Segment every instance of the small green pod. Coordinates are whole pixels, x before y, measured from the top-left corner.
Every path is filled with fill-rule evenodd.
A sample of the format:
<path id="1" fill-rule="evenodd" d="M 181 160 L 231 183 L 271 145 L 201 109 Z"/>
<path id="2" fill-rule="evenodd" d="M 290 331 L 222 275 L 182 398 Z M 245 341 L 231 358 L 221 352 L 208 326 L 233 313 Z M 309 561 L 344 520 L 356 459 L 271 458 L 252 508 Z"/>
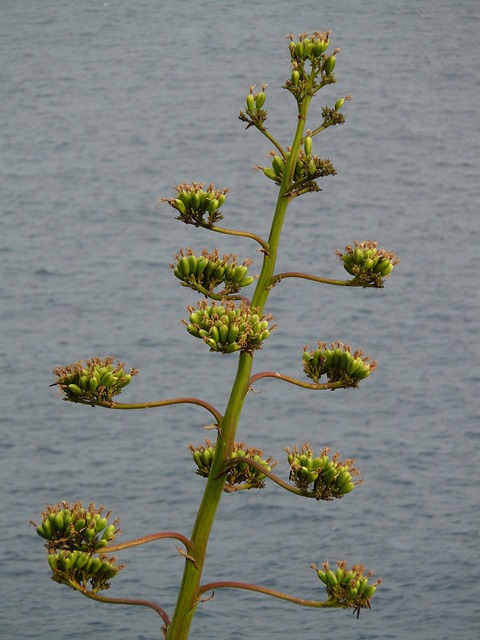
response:
<path id="1" fill-rule="evenodd" d="M 309 156 L 311 155 L 313 142 L 311 137 L 309 136 L 307 136 L 304 141 L 304 150 L 306 155 Z"/>
<path id="2" fill-rule="evenodd" d="M 323 69 L 325 73 L 328 77 L 333 72 L 336 62 L 336 56 L 332 55 L 327 58 L 326 58 Z"/>
<path id="3" fill-rule="evenodd" d="M 266 95 L 264 91 L 260 91 L 257 95 L 255 99 L 255 105 L 257 109 L 261 109 L 264 105 L 266 100 Z"/>

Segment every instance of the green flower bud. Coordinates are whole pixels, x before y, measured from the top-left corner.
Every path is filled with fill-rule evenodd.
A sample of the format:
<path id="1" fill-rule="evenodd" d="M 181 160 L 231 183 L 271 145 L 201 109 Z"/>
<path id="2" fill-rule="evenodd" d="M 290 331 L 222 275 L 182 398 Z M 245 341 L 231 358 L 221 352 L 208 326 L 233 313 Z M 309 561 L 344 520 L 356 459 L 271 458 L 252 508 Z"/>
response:
<path id="1" fill-rule="evenodd" d="M 327 58 L 326 58 L 323 69 L 325 73 L 328 77 L 333 72 L 336 62 L 336 56 L 332 55 Z"/>
<path id="2" fill-rule="evenodd" d="M 257 95 L 255 99 L 255 105 L 257 109 L 261 109 L 265 103 L 266 99 L 266 95 L 264 91 L 260 91 Z"/>
<path id="3" fill-rule="evenodd" d="M 312 138 L 309 136 L 307 136 L 304 141 L 304 150 L 306 155 L 309 156 L 310 156 L 312 149 Z"/>

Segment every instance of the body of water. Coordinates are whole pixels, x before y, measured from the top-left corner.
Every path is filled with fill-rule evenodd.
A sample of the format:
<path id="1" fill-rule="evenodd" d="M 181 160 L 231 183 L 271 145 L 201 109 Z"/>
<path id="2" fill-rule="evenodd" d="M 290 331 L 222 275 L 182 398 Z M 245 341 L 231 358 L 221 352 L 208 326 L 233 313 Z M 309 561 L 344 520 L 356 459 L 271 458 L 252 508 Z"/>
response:
<path id="1" fill-rule="evenodd" d="M 219 591 L 198 609 L 190 637 L 200 640 L 331 638 L 342 640 L 474 640 L 480 638 L 479 581 L 479 348 L 478 246 L 479 242 L 479 5 L 471 0 L 339 2 L 265 0 L 67 1 L 3 1 L 0 8 L 0 209 L 0 285 L 1 506 L 0 638 L 70 640 L 101 636 L 107 640 L 159 639 L 161 621 L 152 611 L 96 604 L 51 581 L 41 541 L 28 524 L 48 504 L 79 499 L 104 504 L 122 519 L 123 540 L 165 529 L 189 534 L 204 485 L 189 457 L 188 443 L 202 443 L 210 416 L 197 407 L 179 406 L 140 412 L 116 412 L 64 403 L 50 386 L 53 366 L 109 354 L 141 370 L 124 399 L 151 400 L 183 395 L 202 397 L 223 411 L 238 359 L 212 354 L 178 322 L 197 297 L 179 285 L 168 266 L 179 247 L 213 248 L 253 258 L 252 274 L 262 263 L 255 243 L 184 226 L 156 198 L 172 196 L 176 183 L 195 180 L 230 188 L 224 225 L 267 236 L 277 188 L 252 167 L 266 162 L 271 145 L 237 119 L 250 85 L 267 82 L 268 127 L 287 146 L 296 122 L 292 96 L 280 88 L 288 76 L 287 34 L 329 29 L 338 48 L 337 80 L 311 107 L 312 129 L 321 116 L 321 107 L 351 92 L 354 100 L 343 108 L 348 122 L 321 135 L 313 150 L 333 161 L 339 175 L 324 180 L 323 191 L 294 201 L 286 220 L 276 271 L 303 270 L 328 277 L 343 277 L 334 252 L 355 240 L 375 239 L 403 260 L 383 290 L 345 289 L 286 279 L 272 291 L 268 305 L 279 327 L 255 358 L 255 371 L 274 370 L 301 377 L 302 346 L 338 339 L 364 349 L 378 361 L 378 370 L 356 390 L 315 393 L 264 379 L 248 397 L 237 437 L 279 459 L 278 472 L 288 474 L 283 448 L 307 440 L 317 449 L 327 445 L 356 460 L 366 482 L 342 501 L 319 503 L 288 494 L 271 484 L 263 491 L 224 495 L 212 535 L 204 579 L 251 581 L 307 598 L 324 596 L 310 564 L 325 561 L 362 562 L 384 580 L 371 606 L 358 620 L 347 611 L 303 609 L 248 592 Z M 161 541 L 125 552 L 126 568 L 107 595 L 153 599 L 172 612 L 183 565 L 172 541 Z"/>

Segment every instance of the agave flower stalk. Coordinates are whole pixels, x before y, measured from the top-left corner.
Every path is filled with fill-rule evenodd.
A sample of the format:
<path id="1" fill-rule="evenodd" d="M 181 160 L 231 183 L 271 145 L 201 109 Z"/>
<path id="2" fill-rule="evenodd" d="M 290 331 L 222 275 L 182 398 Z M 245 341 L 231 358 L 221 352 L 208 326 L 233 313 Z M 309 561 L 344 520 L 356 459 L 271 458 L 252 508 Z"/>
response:
<path id="1" fill-rule="evenodd" d="M 320 120 L 308 127 L 310 103 L 322 88 L 336 82 L 334 74 L 339 50 L 330 47 L 330 31 L 288 37 L 291 71 L 284 87 L 296 101 L 297 113 L 289 146 L 284 145 L 266 126 L 267 84 L 257 92 L 252 84 L 239 117 L 249 128 L 257 129 L 275 148 L 270 154 L 270 166 L 258 168 L 279 189 L 267 237 L 219 226 L 229 190 L 195 182 L 178 184 L 174 197 L 160 199 L 175 210 L 177 219 L 188 225 L 257 242 L 263 256 L 259 273 L 252 277 L 249 258 L 240 263 L 234 255 L 220 255 L 217 249 L 181 249 L 170 266 L 181 285 L 205 296 L 196 306 L 189 305 L 183 323 L 189 336 L 202 340 L 212 353 L 239 359 L 224 412 L 203 400 L 186 396 L 148 402 L 118 402 L 116 397 L 139 372 L 112 358 L 97 358 L 54 369 L 55 383 L 68 402 L 121 410 L 157 408 L 181 404 L 195 404 L 211 414 L 217 435 L 215 441 L 206 439 L 205 444 L 189 446 L 198 476 L 206 479 L 204 491 L 189 538 L 180 532 L 161 531 L 119 544 L 117 521 L 108 523 L 109 513 L 90 505 L 60 503 L 44 511 L 36 532 L 44 539 L 53 579 L 99 602 L 144 606 L 154 610 L 163 620 L 162 632 L 166 640 L 187 640 L 201 597 L 217 589 L 234 588 L 265 594 L 294 604 L 316 608 L 352 608 L 357 614 L 369 606 L 380 580 L 373 583 L 361 564 L 349 566 L 342 560 L 334 572 L 325 561 L 320 569 L 312 565 L 327 593 L 327 600 L 309 600 L 259 585 L 226 580 L 201 584 L 210 535 L 222 495 L 264 488 L 266 480 L 298 497 L 326 501 L 341 500 L 363 482 L 352 458 L 342 460 L 339 453 L 331 454 L 326 446 L 315 454 L 309 443 L 284 449 L 290 467 L 287 481 L 272 471 L 276 461 L 254 446 L 235 440 L 245 399 L 255 383 L 268 378 L 310 390 L 330 390 L 355 388 L 377 368 L 374 360 L 339 340 L 329 345 L 319 339 L 315 349 L 304 348 L 302 360 L 306 381 L 275 370 L 252 373 L 255 355 L 276 327 L 266 308 L 270 292 L 288 277 L 342 287 L 382 288 L 398 260 L 393 252 L 378 248 L 376 241 L 355 241 L 337 254 L 350 279 L 331 279 L 295 271 L 274 274 L 279 244 L 288 207 L 301 195 L 320 191 L 318 180 L 336 174 L 332 162 L 315 154 L 315 139 L 321 132 L 346 120 L 341 110 L 351 96 L 339 97 L 333 107 L 323 107 Z M 160 604 L 140 599 L 110 598 L 99 594 L 123 568 L 110 553 L 168 538 L 179 541 L 185 548 L 178 551 L 186 559 L 176 605 L 171 618 Z"/>

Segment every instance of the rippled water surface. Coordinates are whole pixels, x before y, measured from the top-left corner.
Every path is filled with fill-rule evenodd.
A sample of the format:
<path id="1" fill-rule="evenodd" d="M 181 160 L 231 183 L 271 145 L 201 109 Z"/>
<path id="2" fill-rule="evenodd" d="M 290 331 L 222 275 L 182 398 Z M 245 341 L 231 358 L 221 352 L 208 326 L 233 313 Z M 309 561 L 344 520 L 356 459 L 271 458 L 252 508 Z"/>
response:
<path id="1" fill-rule="evenodd" d="M 278 471 L 287 474 L 282 448 L 308 439 L 316 448 L 326 445 L 356 458 L 366 483 L 344 500 L 324 504 L 302 499 L 275 489 L 224 496 L 212 536 L 204 580 L 233 579 L 260 583 L 307 598 L 323 595 L 310 563 L 343 559 L 372 567 L 384 582 L 368 611 L 357 620 L 349 612 L 302 609 L 247 592 L 221 591 L 198 609 L 191 638 L 286 640 L 293 638 L 460 640 L 480 639 L 478 566 L 479 350 L 478 246 L 479 242 L 479 7 L 470 0 L 337 2 L 167 0 L 163 1 L 5 1 L 0 8 L 0 73 L 2 93 L 0 116 L 0 279 L 1 507 L 0 638 L 70 640 L 97 637 L 114 640 L 160 638 L 160 622 L 153 612 L 96 604 L 50 581 L 41 543 L 29 523 L 47 503 L 79 499 L 105 504 L 122 518 L 123 539 L 161 530 L 190 531 L 204 482 L 195 475 L 186 445 L 203 441 L 210 416 L 199 408 L 179 406 L 143 412 L 112 412 L 63 403 L 49 386 L 53 366 L 98 354 L 116 356 L 142 371 L 124 397 L 141 401 L 190 394 L 224 408 L 238 358 L 213 355 L 178 324 L 186 305 L 197 300 L 175 280 L 168 266 L 179 247 L 214 247 L 254 258 L 253 274 L 262 261 L 254 243 L 183 226 L 156 198 L 171 195 L 177 182 L 197 180 L 230 188 L 225 225 L 266 236 L 277 188 L 251 167 L 263 163 L 271 145 L 236 119 L 250 84 L 268 82 L 269 129 L 288 146 L 296 119 L 291 97 L 280 88 L 289 73 L 285 34 L 331 28 L 339 53 L 336 72 L 338 83 L 312 106 L 312 129 L 321 107 L 350 92 L 355 99 L 344 108 L 348 122 L 319 136 L 318 152 L 333 161 L 339 174 L 324 181 L 322 193 L 303 197 L 289 209 L 277 270 L 300 270 L 341 278 L 334 252 L 354 240 L 373 239 L 397 252 L 403 261 L 383 291 L 334 288 L 286 279 L 272 291 L 268 306 L 280 326 L 256 358 L 254 371 L 275 370 L 299 376 L 303 344 L 341 339 L 375 356 L 379 369 L 355 391 L 314 393 L 265 379 L 247 399 L 238 436 L 281 460 Z M 122 555 L 129 566 L 108 592 L 112 596 L 152 598 L 171 612 L 183 565 L 173 543 L 166 541 L 131 550 Z"/>

